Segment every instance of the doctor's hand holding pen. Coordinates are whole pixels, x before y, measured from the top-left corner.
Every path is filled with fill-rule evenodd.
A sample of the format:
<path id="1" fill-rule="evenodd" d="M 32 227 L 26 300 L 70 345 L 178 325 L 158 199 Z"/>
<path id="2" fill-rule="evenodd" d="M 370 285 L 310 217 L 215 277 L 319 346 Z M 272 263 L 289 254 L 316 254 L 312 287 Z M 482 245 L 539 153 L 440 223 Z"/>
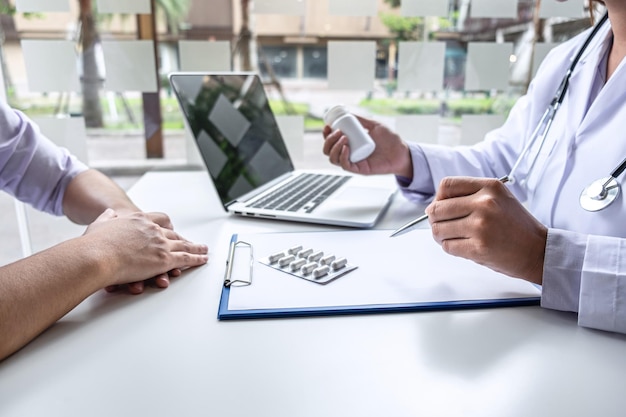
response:
<path id="1" fill-rule="evenodd" d="M 425 211 L 432 228 L 433 237 L 447 253 L 468 259 L 510 276 L 524 279 L 538 284 L 542 283 L 543 265 L 547 234 L 547 228 L 534 218 L 512 194 L 501 180 L 489 178 L 457 177 L 447 177 L 441 181 L 433 200 Z M 402 182 L 411 182 L 413 178 L 413 164 L 408 145 L 399 136 L 383 125 L 375 121 L 356 116 L 376 144 L 374 152 L 366 159 L 356 163 L 349 162 L 350 151 L 347 138 L 340 130 L 333 131 L 329 126 L 325 126 L 323 151 L 333 165 L 337 165 L 350 172 L 366 175 L 381 174 L 394 174 Z"/>
<path id="2" fill-rule="evenodd" d="M 431 225 L 433 237 L 447 253 L 472 260 L 477 263 L 510 276 L 524 279 L 537 284 L 542 284 L 544 256 L 547 238 L 547 228 L 534 218 L 508 189 L 506 185 L 497 179 L 465 177 L 446 177 L 441 180 L 434 200 L 425 210 Z"/>

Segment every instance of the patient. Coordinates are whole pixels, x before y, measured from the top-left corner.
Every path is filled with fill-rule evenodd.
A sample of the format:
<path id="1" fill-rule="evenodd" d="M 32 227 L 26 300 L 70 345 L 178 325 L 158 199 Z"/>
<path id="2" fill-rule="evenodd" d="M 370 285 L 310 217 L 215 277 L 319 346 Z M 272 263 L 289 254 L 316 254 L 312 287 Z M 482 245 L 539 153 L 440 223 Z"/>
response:
<path id="1" fill-rule="evenodd" d="M 83 235 L 66 241 L 41 252 L 0 268 L 0 361 L 26 344 L 96 291 L 105 288 L 109 291 L 124 289 L 134 294 L 142 293 L 147 282 L 162 289 L 168 287 L 170 277 L 180 276 L 182 270 L 207 263 L 208 250 L 205 245 L 192 243 L 175 232 L 168 216 L 162 213 L 143 213 L 129 198 L 122 189 L 102 173 L 88 168 L 65 149 L 56 146 L 40 133 L 39 129 L 23 114 L 0 101 L 0 188 L 20 200 L 48 213 L 66 216 L 75 223 L 88 225 Z"/>

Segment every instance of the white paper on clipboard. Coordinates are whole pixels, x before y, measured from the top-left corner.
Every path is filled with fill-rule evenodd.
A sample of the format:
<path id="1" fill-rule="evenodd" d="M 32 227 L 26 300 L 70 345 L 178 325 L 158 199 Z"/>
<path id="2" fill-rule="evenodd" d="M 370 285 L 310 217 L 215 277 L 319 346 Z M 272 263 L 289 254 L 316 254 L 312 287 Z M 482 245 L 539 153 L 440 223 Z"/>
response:
<path id="1" fill-rule="evenodd" d="M 433 239 L 429 229 L 419 229 L 401 236 L 389 238 L 390 230 L 333 231 L 325 232 L 239 234 L 237 240 L 248 242 L 253 246 L 256 257 L 263 257 L 283 248 L 301 244 L 322 248 L 326 251 L 341 254 L 360 267 L 345 277 L 323 286 L 317 285 L 281 272 L 255 261 L 253 265 L 253 284 L 245 287 L 231 288 L 228 303 L 228 310 L 291 309 L 373 305 L 395 305 L 421 303 L 451 303 L 467 301 L 537 299 L 540 295 L 540 288 L 526 281 L 509 277 L 465 259 L 447 255 Z M 238 270 L 246 267 L 238 264 Z"/>

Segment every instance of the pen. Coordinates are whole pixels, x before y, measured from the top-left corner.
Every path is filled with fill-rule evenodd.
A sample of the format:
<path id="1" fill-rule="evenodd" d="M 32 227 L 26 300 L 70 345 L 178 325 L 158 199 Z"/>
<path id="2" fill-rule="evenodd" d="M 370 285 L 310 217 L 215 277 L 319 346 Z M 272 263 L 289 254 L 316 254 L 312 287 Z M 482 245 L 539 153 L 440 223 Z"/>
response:
<path id="1" fill-rule="evenodd" d="M 417 225 L 428 218 L 428 214 L 423 214 L 423 215 L 405 224 L 393 232 L 390 237 L 398 236 L 406 233 L 413 229 L 413 227 Z M 509 180 L 509 176 L 507 175 L 497 179 L 502 183 L 507 183 Z"/>

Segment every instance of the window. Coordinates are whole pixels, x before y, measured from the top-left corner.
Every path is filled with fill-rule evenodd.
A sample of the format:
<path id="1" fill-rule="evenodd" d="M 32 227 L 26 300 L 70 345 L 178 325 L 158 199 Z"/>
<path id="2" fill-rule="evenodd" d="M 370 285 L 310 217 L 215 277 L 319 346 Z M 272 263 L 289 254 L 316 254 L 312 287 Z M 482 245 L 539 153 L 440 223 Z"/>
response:
<path id="1" fill-rule="evenodd" d="M 327 76 L 327 51 L 326 47 L 311 47 L 303 47 L 303 77 L 308 78 L 320 78 L 325 79 Z"/>
<path id="2" fill-rule="evenodd" d="M 297 78 L 297 51 L 295 47 L 283 46 L 262 46 L 259 50 L 259 70 L 264 78 L 270 78 L 270 70 L 279 78 Z"/>

